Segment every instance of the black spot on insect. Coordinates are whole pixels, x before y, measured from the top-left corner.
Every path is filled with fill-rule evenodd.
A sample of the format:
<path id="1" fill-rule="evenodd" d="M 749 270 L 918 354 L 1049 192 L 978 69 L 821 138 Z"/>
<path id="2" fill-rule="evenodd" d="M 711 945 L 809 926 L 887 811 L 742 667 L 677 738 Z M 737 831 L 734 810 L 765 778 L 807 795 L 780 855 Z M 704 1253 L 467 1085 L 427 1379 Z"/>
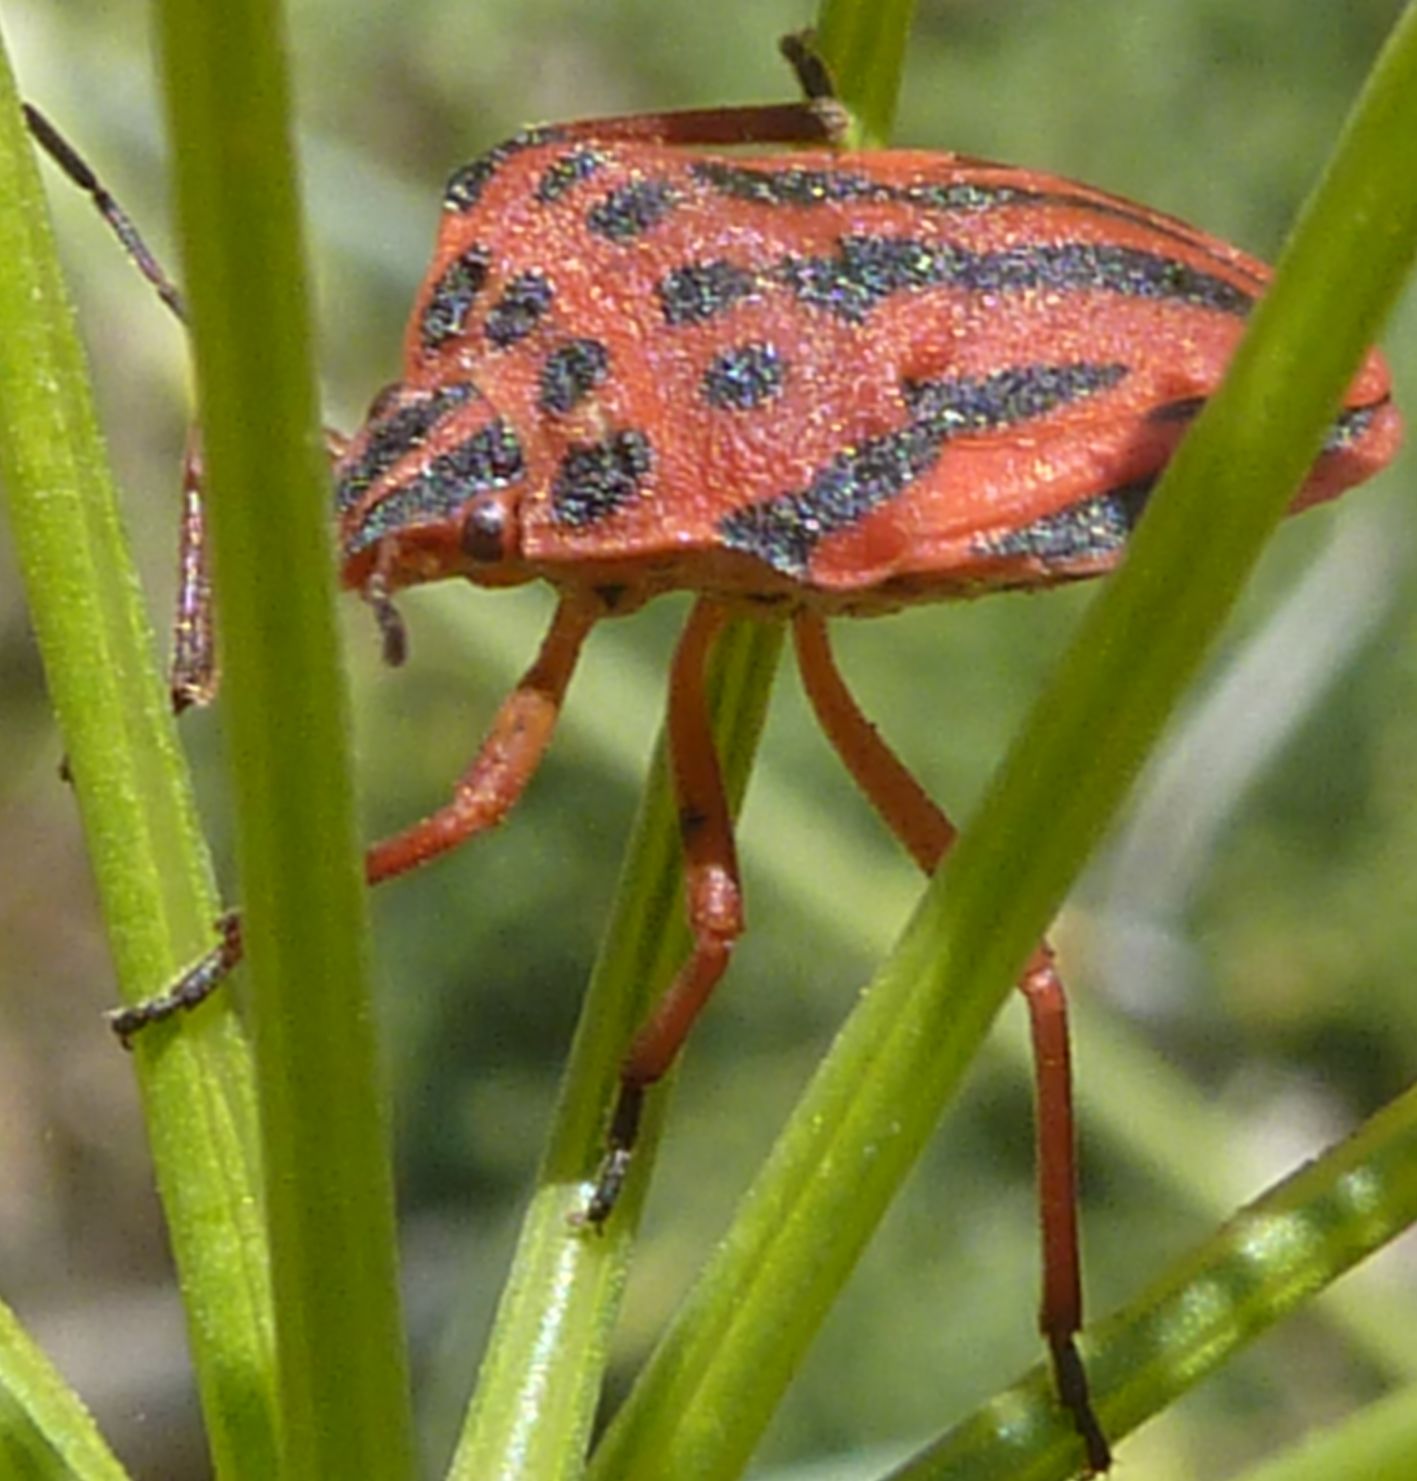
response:
<path id="1" fill-rule="evenodd" d="M 602 604 L 607 614 L 612 613 L 618 608 L 623 601 L 629 589 L 624 583 L 608 583 L 594 588 L 595 594 Z"/>
<path id="2" fill-rule="evenodd" d="M 550 307 L 554 294 L 550 281 L 540 273 L 527 271 L 512 279 L 487 315 L 484 325 L 484 332 L 489 342 L 497 348 L 506 348 L 518 342 L 531 333 Z"/>
<path id="3" fill-rule="evenodd" d="M 586 224 L 593 233 L 613 242 L 626 242 L 644 234 L 670 213 L 677 201 L 674 192 L 667 180 L 645 179 L 612 190 L 586 213 Z"/>
<path id="4" fill-rule="evenodd" d="M 428 466 L 373 505 L 347 541 L 345 553 L 348 557 L 390 535 L 412 526 L 443 521 L 455 514 L 476 494 L 516 483 L 525 476 L 525 461 L 520 443 L 508 425 L 500 419 L 490 422 L 458 446 L 432 460 Z"/>
<path id="5" fill-rule="evenodd" d="M 561 136 L 560 131 L 553 127 L 526 129 L 455 171 L 444 190 L 443 204 L 446 211 L 459 213 L 469 211 L 478 204 L 487 185 L 499 169 L 516 154 L 553 142 Z"/>
<path id="6" fill-rule="evenodd" d="M 1179 260 L 1146 250 L 1095 243 L 1062 243 L 969 255 L 974 260 L 956 265 L 961 284 L 977 292 L 1003 292 L 1039 288 L 1066 291 L 1098 290 L 1140 299 L 1177 301 L 1197 308 L 1243 317 L 1253 305 L 1255 296 L 1220 277 L 1198 270 Z"/>
<path id="7" fill-rule="evenodd" d="M 592 147 L 579 147 L 564 154 L 552 162 L 542 174 L 533 193 L 538 204 L 549 205 L 558 200 L 575 186 L 595 174 L 603 165 L 603 156 Z"/>
<path id="8" fill-rule="evenodd" d="M 799 168 L 758 168 L 712 160 L 692 162 L 688 170 L 695 179 L 723 196 L 740 201 L 769 205 L 813 206 L 830 201 L 889 199 L 889 188 L 862 176 L 842 171 Z"/>
<path id="9" fill-rule="evenodd" d="M 677 268 L 661 279 L 656 288 L 665 320 L 671 327 L 707 321 L 754 292 L 757 280 L 752 272 L 730 261 L 718 259 Z"/>
<path id="10" fill-rule="evenodd" d="M 892 185 L 847 170 L 761 167 L 706 160 L 690 164 L 690 174 L 701 183 L 729 198 L 761 205 L 789 207 L 811 207 L 828 203 L 857 202 L 887 202 L 947 211 L 978 211 L 1006 206 L 1038 204 L 1042 195 L 1037 191 L 1012 185 L 987 185 L 965 179 Z"/>
<path id="11" fill-rule="evenodd" d="M 1013 531 L 983 536 L 975 543 L 979 554 L 1006 557 L 1028 556 L 1061 568 L 1114 554 L 1123 547 L 1139 521 L 1158 479 L 1158 475 L 1120 486 L 1100 495 L 1092 496 Z"/>
<path id="12" fill-rule="evenodd" d="M 652 450 L 648 439 L 637 429 L 623 429 L 596 443 L 573 445 L 564 458 L 550 490 L 552 514 L 557 522 L 575 527 L 591 524 L 613 513 L 637 493 L 652 467 Z"/>
<path id="13" fill-rule="evenodd" d="M 1365 435 L 1378 411 L 1388 404 L 1390 398 L 1385 397 L 1380 401 L 1365 406 L 1347 409 L 1340 414 L 1326 436 L 1320 450 L 1325 455 L 1345 450 Z"/>
<path id="14" fill-rule="evenodd" d="M 420 341 L 425 351 L 431 351 L 464 332 L 469 311 L 487 279 L 491 261 L 489 251 L 483 246 L 473 246 L 462 253 L 441 274 L 430 295 L 420 320 Z"/>
<path id="15" fill-rule="evenodd" d="M 971 214 L 1014 207 L 1056 206 L 1080 214 L 1126 221 L 1143 229 L 1202 250 L 1209 250 L 1192 232 L 1120 200 L 1070 191 L 1047 190 L 971 179 L 957 167 L 952 168 L 950 178 L 890 184 L 847 170 L 763 167 L 708 159 L 690 165 L 690 176 L 719 194 L 753 204 L 792 208 L 844 202 L 885 202 L 902 204 L 918 210 Z"/>
<path id="16" fill-rule="evenodd" d="M 785 362 L 776 347 L 769 343 L 751 342 L 730 348 L 716 356 L 705 372 L 702 381 L 703 395 L 710 404 L 718 408 L 744 410 L 759 406 L 781 394 L 784 384 Z"/>
<path id="17" fill-rule="evenodd" d="M 362 446 L 352 458 L 340 460 L 336 466 L 336 508 L 341 514 L 356 505 L 370 486 L 406 455 L 422 446 L 430 432 L 448 415 L 474 397 L 475 389 L 469 382 L 447 385 L 433 393 L 415 393 L 411 399 L 380 398 L 383 403 L 379 416 L 371 416 L 371 424 Z M 401 387 L 391 388 L 396 397 L 401 393 Z"/>
<path id="18" fill-rule="evenodd" d="M 992 430 L 1034 420 L 1059 407 L 1117 385 L 1127 374 L 1127 366 L 1117 363 L 1076 362 L 1057 365 L 1046 364 L 1011 367 L 984 377 L 962 377 L 931 381 L 905 381 L 901 389 L 913 421 L 921 422 L 949 437 Z"/>
<path id="19" fill-rule="evenodd" d="M 865 441 L 838 455 L 815 475 L 806 487 L 745 506 L 719 520 L 719 531 L 726 547 L 754 555 L 775 569 L 798 578 L 806 575 L 812 550 L 821 539 L 836 530 L 846 528 L 904 490 L 937 462 L 944 435 L 918 422 Z"/>
<path id="20" fill-rule="evenodd" d="M 570 411 L 607 377 L 609 369 L 609 352 L 601 341 L 581 337 L 559 347 L 548 356 L 542 368 L 539 385 L 538 404 L 545 411 L 555 414 L 563 414 Z"/>
<path id="21" fill-rule="evenodd" d="M 1123 365 L 1077 363 L 1012 367 L 985 377 L 968 376 L 928 382 L 907 382 L 903 388 L 910 419 L 900 428 L 865 439 L 840 453 L 816 473 L 806 486 L 742 507 L 720 520 L 718 529 L 726 547 L 754 555 L 778 571 L 798 578 L 805 576 L 815 544 L 833 532 L 850 527 L 878 507 L 899 495 L 935 465 L 946 442 L 954 437 L 1034 421 L 1057 408 L 1117 384 L 1127 373 Z"/>
<path id="22" fill-rule="evenodd" d="M 776 276 L 805 304 L 828 311 L 850 322 L 863 322 L 870 310 L 893 293 L 932 286 L 941 275 L 934 252 L 924 243 L 892 238 L 843 237 L 834 257 L 786 257 L 777 265 Z"/>
<path id="23" fill-rule="evenodd" d="M 783 257 L 774 273 L 801 301 L 852 322 L 862 322 L 872 309 L 895 293 L 940 287 L 978 294 L 995 294 L 1043 289 L 1060 292 L 1103 291 L 1134 298 L 1178 301 L 1200 308 L 1241 316 L 1253 305 L 1253 296 L 1224 279 L 1196 269 L 1179 260 L 1140 249 L 1088 242 L 1051 243 L 977 253 L 953 243 L 890 237 L 848 236 L 841 238 L 834 256 Z"/>

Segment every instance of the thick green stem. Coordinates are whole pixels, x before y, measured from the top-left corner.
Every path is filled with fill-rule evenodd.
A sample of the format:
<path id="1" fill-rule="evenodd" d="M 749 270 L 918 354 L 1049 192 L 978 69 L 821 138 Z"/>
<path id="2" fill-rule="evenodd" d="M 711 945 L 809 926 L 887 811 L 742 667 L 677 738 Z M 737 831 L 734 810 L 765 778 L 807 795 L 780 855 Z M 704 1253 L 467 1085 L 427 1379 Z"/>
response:
<path id="1" fill-rule="evenodd" d="M 405 1478 L 412 1472 L 412 1443 L 403 1330 L 397 1289 L 389 1130 L 372 1024 L 364 898 L 353 809 L 346 706 L 336 637 L 328 481 L 316 403 L 288 103 L 284 20 L 277 0 L 167 0 L 159 6 L 161 54 L 175 150 L 179 213 L 198 373 L 225 685 L 223 696 L 238 818 L 238 860 L 250 981 L 276 1304 L 282 1478 Z"/>

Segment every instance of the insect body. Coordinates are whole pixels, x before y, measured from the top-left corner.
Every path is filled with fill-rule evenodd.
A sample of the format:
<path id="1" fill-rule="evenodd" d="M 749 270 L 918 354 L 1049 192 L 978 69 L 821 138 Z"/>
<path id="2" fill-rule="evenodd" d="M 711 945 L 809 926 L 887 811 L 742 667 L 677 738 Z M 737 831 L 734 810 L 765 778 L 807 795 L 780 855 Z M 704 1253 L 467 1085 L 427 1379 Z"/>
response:
<path id="1" fill-rule="evenodd" d="M 646 1089 L 668 1069 L 744 928 L 734 844 L 703 696 L 703 664 L 729 614 L 790 620 L 808 698 L 852 775 L 922 869 L 934 870 L 954 830 L 856 707 L 830 655 L 826 618 L 1093 576 L 1114 566 L 1181 436 L 1218 382 L 1269 273 L 1257 260 L 1174 219 L 1067 180 L 957 156 L 900 151 L 743 157 L 702 151 L 710 145 L 829 137 L 830 115 L 817 105 L 585 122 L 523 133 L 457 172 L 447 186 L 437 249 L 408 326 L 402 379 L 378 396 L 362 429 L 338 449 L 333 473 L 343 582 L 375 607 L 391 657 L 403 647 L 393 596 L 402 587 L 458 574 L 488 587 L 548 579 L 561 598 L 544 645 L 445 806 L 367 853 L 371 883 L 405 872 L 503 819 L 538 766 L 590 627 L 673 588 L 698 594 L 670 673 L 668 733 L 685 859 L 691 955 L 629 1049 L 586 1221 L 607 1219 L 623 1183 Z M 1044 1282 L 1042 1320 L 1060 1390 L 1096 1472 L 1111 1459 L 1073 1340 L 1081 1323 L 1065 1002 L 1046 944 L 1022 977 L 1036 1048 Z M 1384 466 L 1401 439 L 1385 366 L 1375 352 L 1361 366 L 1294 508 L 1330 498 Z M 222 945 L 162 997 L 114 1016 L 123 1034 L 204 997 L 241 956 L 239 919 L 224 920 Z M 81 163 L 51 138 L 45 145 L 114 219 Z"/>
<path id="2" fill-rule="evenodd" d="M 369 879 L 401 873 L 502 817 L 537 764 L 587 628 L 671 588 L 699 594 L 670 677 L 669 732 L 685 852 L 692 955 L 626 1055 L 609 1146 L 587 1217 L 607 1218 L 623 1179 L 645 1088 L 665 1072 L 725 965 L 743 922 L 733 841 L 702 697 L 703 660 L 727 612 L 790 619 L 808 696 L 852 774 L 923 869 L 932 871 L 953 835 L 950 825 L 857 710 L 830 657 L 824 618 L 1091 576 L 1115 566 L 1159 474 L 1220 376 L 1269 274 L 1258 261 L 1171 218 L 1065 180 L 964 158 L 906 152 L 737 158 L 602 132 L 593 124 L 525 133 L 454 175 L 436 251 L 407 330 L 403 380 L 385 392 L 335 468 L 344 580 L 388 616 L 391 591 L 455 573 L 489 586 L 547 578 L 563 596 L 545 648 L 447 807 L 370 851 Z M 1043 1322 L 1062 1395 L 1096 1471 L 1110 1460 L 1073 1341 L 1081 1321 L 1063 989 L 1043 946 L 1023 978 L 1038 1051 L 1040 1178 L 1045 1244 Z M 1331 497 L 1384 465 L 1401 436 L 1384 365 L 1374 353 L 1358 374 L 1295 507 Z"/>
<path id="3" fill-rule="evenodd" d="M 376 569 L 389 588 L 455 573 L 498 586 L 543 576 L 564 590 L 600 591 L 620 611 L 668 588 L 688 588 L 743 611 L 882 612 L 907 603 L 1090 575 L 1113 566 L 1157 476 L 1218 378 L 1268 275 L 1262 264 L 1173 220 L 1061 179 L 945 156 L 905 152 L 742 159 L 639 143 L 602 144 L 549 130 L 512 141 L 453 177 L 435 257 L 406 334 L 405 373 L 336 468 L 346 583 L 360 589 Z M 1299 503 L 1329 497 L 1383 465 L 1398 438 L 1385 369 L 1374 355 L 1361 372 Z"/>

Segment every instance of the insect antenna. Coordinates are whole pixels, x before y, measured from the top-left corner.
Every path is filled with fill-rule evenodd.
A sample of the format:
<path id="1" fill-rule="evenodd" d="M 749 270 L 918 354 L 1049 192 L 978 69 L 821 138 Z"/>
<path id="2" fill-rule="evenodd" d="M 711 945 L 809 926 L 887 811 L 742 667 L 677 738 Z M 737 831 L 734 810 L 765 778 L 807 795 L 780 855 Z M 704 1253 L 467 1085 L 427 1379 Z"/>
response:
<path id="1" fill-rule="evenodd" d="M 89 197 L 132 261 L 175 317 L 185 325 L 188 317 L 182 294 L 145 242 L 133 221 L 103 185 L 89 165 L 43 113 L 26 101 L 21 107 L 26 124 L 37 143 L 78 189 Z"/>

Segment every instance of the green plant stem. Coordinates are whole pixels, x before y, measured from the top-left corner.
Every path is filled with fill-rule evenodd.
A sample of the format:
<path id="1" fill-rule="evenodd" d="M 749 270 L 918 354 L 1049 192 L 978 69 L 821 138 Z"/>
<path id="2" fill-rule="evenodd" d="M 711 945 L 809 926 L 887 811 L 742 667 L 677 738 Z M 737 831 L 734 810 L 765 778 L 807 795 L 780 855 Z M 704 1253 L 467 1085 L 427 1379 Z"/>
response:
<path id="1" fill-rule="evenodd" d="M 167 0 L 159 6 L 161 54 L 175 153 L 180 226 L 193 319 L 225 683 L 224 699 L 238 823 L 237 848 L 252 1003 L 276 1305 L 282 1478 L 405 1478 L 412 1470 L 412 1447 L 404 1337 L 397 1293 L 389 1134 L 372 1024 L 363 890 L 353 813 L 346 702 L 338 663 L 328 480 L 317 412 L 288 110 L 284 20 L 277 0 Z"/>
<path id="2" fill-rule="evenodd" d="M 0 469 L 30 610 L 74 783 L 122 994 L 131 1003 L 152 994 L 209 941 L 216 900 L 189 786 L 96 425 L 86 371 L 55 257 L 47 210 L 7 65 L 0 53 L 0 418 Z M 182 1024 L 142 1036 L 134 1055 L 213 1455 L 224 1477 L 269 1477 L 275 1462 L 270 1296 L 259 1202 L 254 1106 L 249 1061 L 229 1005 L 214 1001 Z"/>
<path id="3" fill-rule="evenodd" d="M 915 0 L 822 0 L 815 30 L 815 44 L 830 67 L 839 97 L 849 108 L 857 133 L 852 145 L 862 148 L 884 148 L 889 141 L 898 100 L 908 38 L 915 8 Z"/>
<path id="4" fill-rule="evenodd" d="M 126 1473 L 106 1445 L 85 1408 L 44 1356 L 31 1342 L 8 1307 L 0 1303 L 0 1475 L 44 1481 L 121 1481 Z"/>
<path id="5" fill-rule="evenodd" d="M 598 1448 L 591 1475 L 605 1480 L 658 1476 L 726 1477 L 738 1473 L 861 1247 L 910 1167 L 1019 971 L 1126 791 L 1312 461 L 1345 384 L 1409 270 L 1417 238 L 1417 194 L 1411 189 L 1409 141 L 1417 135 L 1417 11 L 1409 10 L 1383 57 L 1226 380 L 1174 461 L 1135 539 L 1126 567 L 1096 602 L 978 812 L 811 1084 L 739 1215 Z"/>

